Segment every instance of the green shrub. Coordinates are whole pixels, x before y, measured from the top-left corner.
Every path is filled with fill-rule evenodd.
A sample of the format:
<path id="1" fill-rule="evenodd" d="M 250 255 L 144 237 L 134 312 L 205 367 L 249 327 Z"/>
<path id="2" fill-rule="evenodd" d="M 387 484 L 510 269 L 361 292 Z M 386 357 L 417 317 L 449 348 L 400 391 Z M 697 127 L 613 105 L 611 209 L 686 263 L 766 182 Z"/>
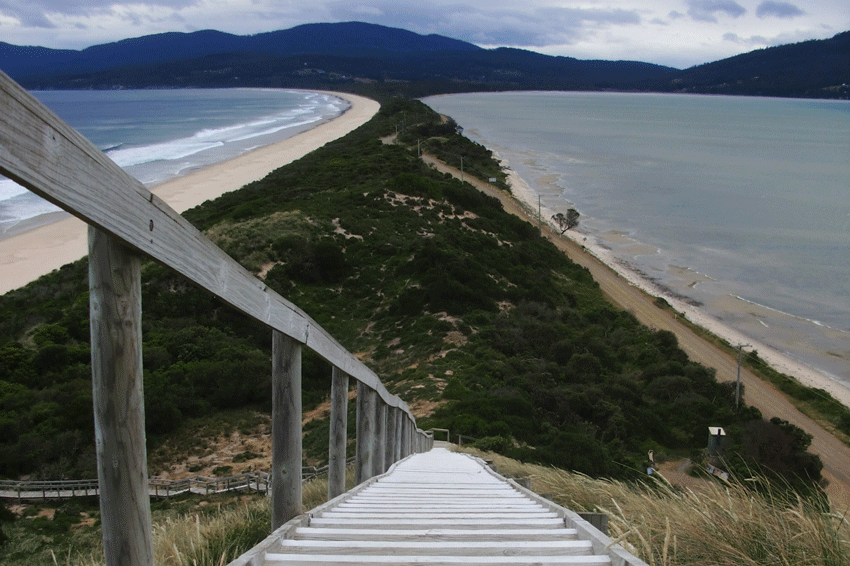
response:
<path id="1" fill-rule="evenodd" d="M 233 470 L 233 466 L 217 466 L 212 470 L 212 474 L 217 477 L 226 477 L 231 475 Z"/>
<path id="2" fill-rule="evenodd" d="M 495 452 L 503 454 L 508 452 L 512 445 L 511 439 L 503 436 L 489 436 L 477 440 L 471 445 L 478 449 L 487 452 Z"/>

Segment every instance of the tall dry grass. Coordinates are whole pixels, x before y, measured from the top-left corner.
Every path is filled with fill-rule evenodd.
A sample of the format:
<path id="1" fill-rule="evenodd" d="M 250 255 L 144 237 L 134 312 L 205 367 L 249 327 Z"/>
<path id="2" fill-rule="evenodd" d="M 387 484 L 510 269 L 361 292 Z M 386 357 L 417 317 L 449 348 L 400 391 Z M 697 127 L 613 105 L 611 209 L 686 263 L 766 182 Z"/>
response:
<path id="1" fill-rule="evenodd" d="M 609 516 L 609 536 L 652 566 L 850 566 L 850 524 L 845 512 L 823 512 L 799 496 L 770 490 L 758 493 L 740 484 L 707 481 L 696 490 L 675 488 L 661 478 L 647 478 L 644 483 L 630 483 L 611 480 L 593 479 L 583 475 L 541 466 L 527 465 L 490 453 L 477 455 L 493 460 L 501 475 L 530 478 L 533 490 L 574 511 L 603 512 Z"/>
<path id="2" fill-rule="evenodd" d="M 238 505 L 222 506 L 184 513 L 155 513 L 153 519 L 153 536 L 154 558 L 156 566 L 224 566 L 257 544 L 269 534 L 271 525 L 270 502 L 268 498 L 261 497 L 251 499 Z M 327 479 L 316 479 L 303 485 L 303 509 L 309 510 L 327 501 Z M 102 566 L 104 562 L 102 553 L 84 556 L 68 551 L 67 556 L 52 555 L 54 566 Z M 349 471 L 348 476 L 353 476 L 353 471 Z"/>
<path id="3" fill-rule="evenodd" d="M 697 490 L 678 489 L 659 479 L 640 484 L 598 479 L 537 465 L 528 465 L 493 454 L 464 449 L 494 462 L 499 472 L 506 476 L 531 478 L 531 489 L 574 511 L 603 512 L 609 516 L 609 536 L 652 566 L 850 566 L 850 524 L 843 513 L 821 512 L 801 498 L 778 493 L 760 494 L 740 485 L 707 481 Z M 160 566 L 223 566 L 252 547 L 268 534 L 270 526 L 269 501 L 263 498 L 247 502 L 240 506 L 217 510 L 154 518 L 155 563 Z M 304 509 L 311 509 L 326 501 L 327 481 L 317 480 L 304 485 Z M 102 557 L 60 557 L 54 563 L 100 566 Z"/>
<path id="4" fill-rule="evenodd" d="M 158 566 L 224 566 L 257 544 L 269 534 L 271 525 L 270 504 L 268 498 L 250 500 L 241 506 L 205 516 L 195 513 L 155 522 L 153 535 L 155 562 Z M 303 485 L 303 507 L 306 511 L 327 501 L 327 479 L 317 479 Z"/>

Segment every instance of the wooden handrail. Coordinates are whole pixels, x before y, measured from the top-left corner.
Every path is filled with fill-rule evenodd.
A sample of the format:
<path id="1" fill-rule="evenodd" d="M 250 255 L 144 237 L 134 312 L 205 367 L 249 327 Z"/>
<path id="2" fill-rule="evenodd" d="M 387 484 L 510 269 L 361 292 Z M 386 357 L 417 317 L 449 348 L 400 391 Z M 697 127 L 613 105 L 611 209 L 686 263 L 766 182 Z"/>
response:
<path id="1" fill-rule="evenodd" d="M 358 482 L 382 473 L 391 463 L 416 451 L 429 450 L 434 438 L 418 429 L 407 403 L 388 392 L 378 377 L 303 311 L 266 286 L 166 204 L 0 70 L 0 173 L 89 224 L 89 283 L 94 417 L 97 441 L 97 462 L 105 561 L 108 566 L 152 564 L 152 543 L 143 414 L 141 335 L 141 274 L 139 256 L 146 256 L 170 268 L 229 305 L 272 328 L 272 469 L 266 482 L 272 489 L 272 529 L 300 513 L 302 473 L 292 473 L 301 469 L 301 346 L 309 348 L 332 365 L 336 374 L 354 377 L 358 386 L 358 422 L 357 463 Z M 335 483 L 344 472 L 345 440 L 329 442 Z M 341 417 L 333 419 L 331 438 L 343 438 Z M 395 447 L 381 446 L 391 438 Z M 370 401 L 362 407 L 360 396 Z M 222 480 L 215 480 L 215 491 Z"/>
<path id="2" fill-rule="evenodd" d="M 128 174 L 83 136 L 73 129 L 0 70 L 0 173 L 89 224 L 118 239 L 131 248 L 167 266 L 238 310 L 303 344 L 334 366 L 377 392 L 386 405 L 399 408 L 413 418 L 406 403 L 388 392 L 377 376 L 303 311 L 272 290 L 219 248 L 140 182 Z"/>

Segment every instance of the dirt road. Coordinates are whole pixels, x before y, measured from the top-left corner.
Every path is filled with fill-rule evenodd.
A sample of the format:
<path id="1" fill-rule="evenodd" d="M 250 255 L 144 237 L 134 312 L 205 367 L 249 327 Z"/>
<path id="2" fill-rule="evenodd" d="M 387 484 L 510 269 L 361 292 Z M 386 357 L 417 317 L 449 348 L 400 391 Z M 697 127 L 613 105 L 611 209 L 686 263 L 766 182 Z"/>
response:
<path id="1" fill-rule="evenodd" d="M 660 330 L 669 330 L 676 335 L 680 346 L 691 359 L 715 370 L 718 379 L 722 381 L 736 380 L 737 374 L 737 359 L 697 335 L 670 312 L 655 306 L 653 297 L 631 284 L 602 262 L 582 249 L 580 245 L 544 226 L 544 234 L 573 261 L 589 269 L 605 295 L 615 304 L 631 312 L 645 325 Z M 850 448 L 799 411 L 775 388 L 743 368 L 740 376 L 745 390 L 745 402 L 759 409 L 767 420 L 775 416 L 798 426 L 813 436 L 810 450 L 820 456 L 824 466 L 823 475 L 829 483 L 826 489 L 836 511 L 850 510 Z M 463 178 L 482 192 L 500 199 L 505 210 L 532 222 L 536 222 L 514 198 L 493 186 L 468 175 Z M 439 170 L 460 178 L 462 172 L 424 154 L 422 159 Z"/>

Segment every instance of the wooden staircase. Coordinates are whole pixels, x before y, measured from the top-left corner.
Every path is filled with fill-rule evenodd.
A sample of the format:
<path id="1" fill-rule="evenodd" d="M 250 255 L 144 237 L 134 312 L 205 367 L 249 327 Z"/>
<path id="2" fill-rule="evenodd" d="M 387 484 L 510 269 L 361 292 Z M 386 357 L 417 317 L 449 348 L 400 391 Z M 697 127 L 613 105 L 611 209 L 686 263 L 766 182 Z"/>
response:
<path id="1" fill-rule="evenodd" d="M 426 453 L 413 455 L 395 465 L 389 472 L 370 481 L 302 517 L 289 522 L 268 539 L 260 552 L 244 556 L 232 564 L 279 566 L 297 564 L 348 565 L 355 564 L 408 565 L 585 565 L 646 566 L 618 546 L 608 548 L 610 540 L 576 515 L 545 500 L 494 473 L 480 460 L 438 447 Z"/>

